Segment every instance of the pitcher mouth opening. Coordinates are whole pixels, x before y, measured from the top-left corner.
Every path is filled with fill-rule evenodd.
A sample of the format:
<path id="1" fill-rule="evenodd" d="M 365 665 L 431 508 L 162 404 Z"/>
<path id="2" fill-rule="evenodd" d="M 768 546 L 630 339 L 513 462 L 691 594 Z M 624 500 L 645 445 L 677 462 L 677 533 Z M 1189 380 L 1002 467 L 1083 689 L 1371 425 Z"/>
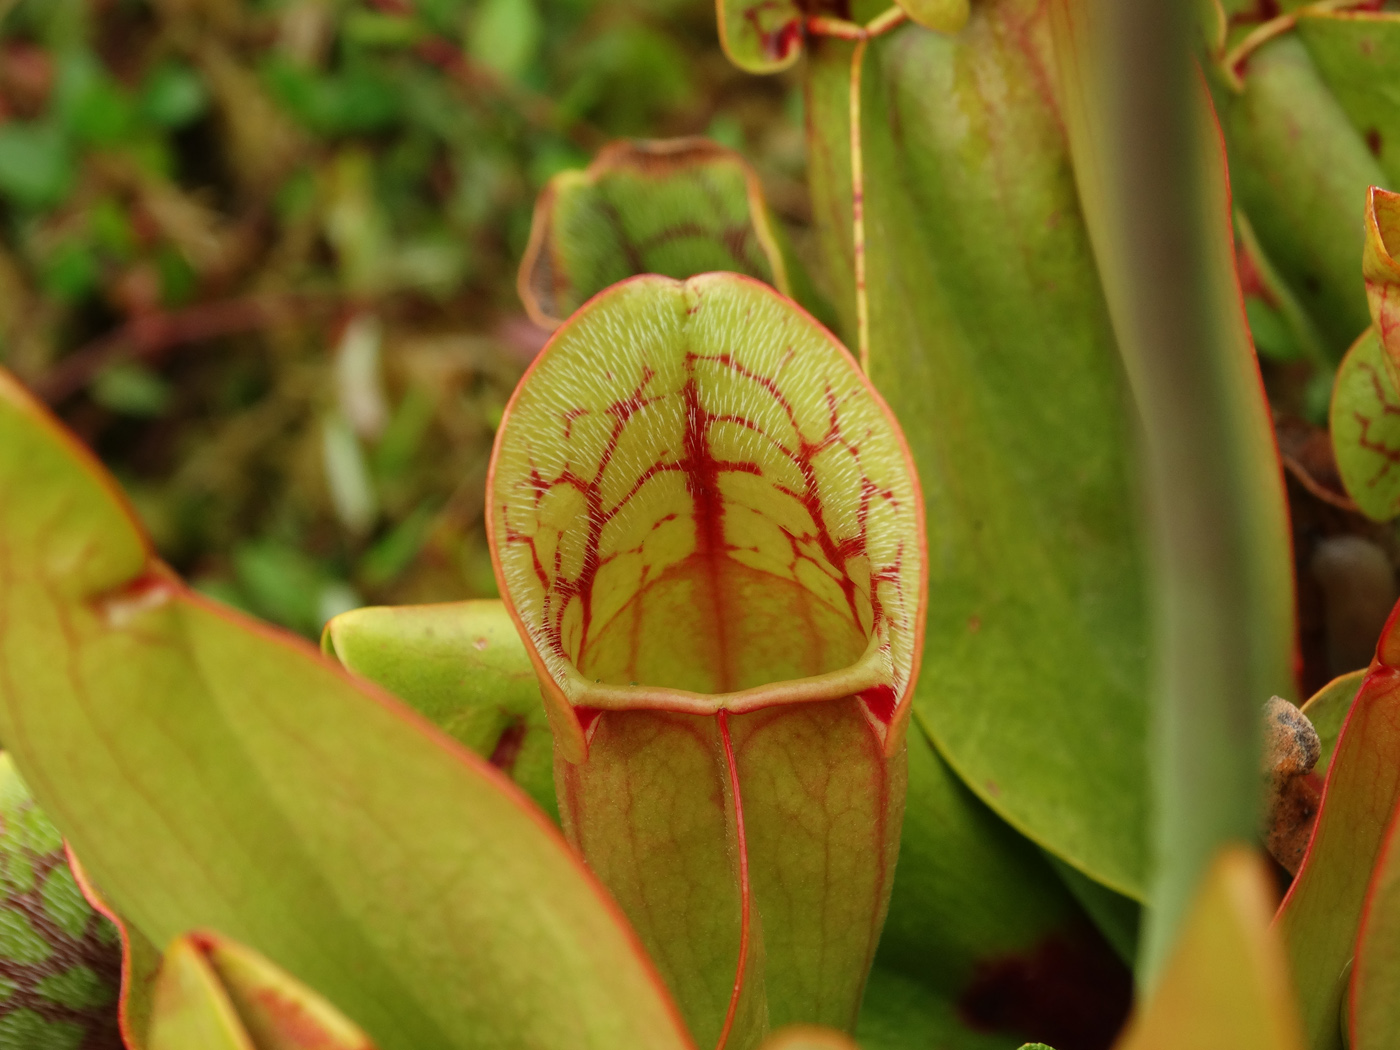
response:
<path id="1" fill-rule="evenodd" d="M 784 704 L 803 703 L 869 694 L 876 707 L 885 707 L 878 697 L 885 689 L 892 695 L 887 704 L 891 711 L 878 713 L 886 722 L 893 709 L 893 678 L 886 646 L 878 636 L 872 636 L 863 652 L 856 661 L 838 669 L 794 679 L 782 679 L 732 691 L 709 693 L 638 682 L 620 685 L 589 679 L 571 665 L 566 665 L 561 688 L 573 706 L 600 710 L 644 709 L 697 714 L 713 714 L 722 710 L 738 714 Z"/>
<path id="2" fill-rule="evenodd" d="M 816 558 L 804 564 L 833 586 L 834 595 L 819 595 L 797 579 L 762 571 L 729 555 L 698 552 L 687 556 L 632 592 L 591 591 L 579 613 L 572 651 L 557 652 L 550 671 L 554 684 L 579 717 L 586 734 L 601 712 L 643 709 L 700 715 L 739 714 L 774 706 L 858 697 L 864 700 L 873 720 L 887 727 L 897 703 L 888 637 L 865 596 L 865 586 L 855 587 L 831 565 Z M 602 625 L 590 630 L 598 606 L 615 610 Z"/>
<path id="3" fill-rule="evenodd" d="M 497 438 L 490 479 L 490 537 L 502 592 L 522 629 L 552 712 L 575 740 L 600 712 L 644 709 L 703 715 L 748 712 L 771 706 L 859 697 L 882 737 L 909 689 L 917 661 L 925 581 L 921 501 L 911 459 L 889 412 L 833 338 L 766 286 L 727 273 L 678 282 L 645 276 L 606 291 L 561 328 L 517 390 Z"/>

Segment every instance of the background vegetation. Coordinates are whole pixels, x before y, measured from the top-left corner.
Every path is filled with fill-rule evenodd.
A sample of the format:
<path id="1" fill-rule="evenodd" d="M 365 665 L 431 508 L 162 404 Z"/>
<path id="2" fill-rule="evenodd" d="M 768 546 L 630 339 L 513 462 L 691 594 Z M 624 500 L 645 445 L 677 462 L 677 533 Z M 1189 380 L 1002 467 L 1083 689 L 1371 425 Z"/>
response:
<path id="1" fill-rule="evenodd" d="M 167 560 L 205 592 L 310 635 L 333 613 L 366 602 L 422 602 L 495 594 L 481 521 L 484 474 L 495 424 L 516 380 L 547 335 L 525 319 L 513 287 L 537 192 L 552 173 L 584 164 L 611 137 L 704 134 L 743 150 L 760 169 L 774 210 L 801 234 L 806 221 L 801 94 L 792 78 L 753 78 L 733 68 L 721 52 L 707 0 L 0 0 L 0 360 L 60 411 L 124 482 Z"/>

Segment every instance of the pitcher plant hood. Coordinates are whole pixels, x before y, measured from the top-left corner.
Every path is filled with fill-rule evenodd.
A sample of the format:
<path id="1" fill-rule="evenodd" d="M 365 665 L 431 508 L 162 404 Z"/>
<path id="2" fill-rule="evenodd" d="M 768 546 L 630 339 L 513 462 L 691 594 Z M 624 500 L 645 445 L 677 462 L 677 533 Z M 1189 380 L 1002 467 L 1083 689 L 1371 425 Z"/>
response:
<path id="1" fill-rule="evenodd" d="M 860 696 L 882 742 L 894 722 L 905 718 L 920 658 L 926 587 L 923 505 L 910 455 L 892 414 L 837 339 L 773 289 L 739 275 L 716 273 L 679 281 L 647 275 L 621 283 L 593 298 L 557 333 L 520 383 L 499 429 L 488 482 L 488 527 L 500 589 L 532 653 L 560 745 L 577 761 L 593 711 L 644 709 L 706 714 L 751 711 L 779 704 Z"/>

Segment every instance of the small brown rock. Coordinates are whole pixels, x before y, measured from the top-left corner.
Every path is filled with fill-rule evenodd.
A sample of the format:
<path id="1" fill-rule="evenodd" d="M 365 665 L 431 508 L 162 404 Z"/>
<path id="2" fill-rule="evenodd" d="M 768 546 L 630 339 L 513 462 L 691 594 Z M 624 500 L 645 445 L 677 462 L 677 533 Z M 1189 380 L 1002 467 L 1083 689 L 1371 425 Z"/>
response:
<path id="1" fill-rule="evenodd" d="M 1265 704 L 1263 742 L 1261 758 L 1265 782 L 1264 839 L 1270 853 L 1290 874 L 1295 874 L 1306 851 L 1318 810 L 1320 787 L 1312 773 L 1321 753 L 1320 739 L 1309 719 L 1293 704 L 1275 695 Z"/>

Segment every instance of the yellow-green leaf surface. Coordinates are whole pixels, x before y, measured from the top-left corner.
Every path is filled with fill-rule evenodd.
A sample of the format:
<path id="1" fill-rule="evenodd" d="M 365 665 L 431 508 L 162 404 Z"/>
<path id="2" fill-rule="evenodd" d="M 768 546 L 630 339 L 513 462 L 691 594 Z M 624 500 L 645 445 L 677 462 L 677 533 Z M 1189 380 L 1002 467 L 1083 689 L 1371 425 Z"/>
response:
<path id="1" fill-rule="evenodd" d="M 8 754 L 0 754 L 0 1047 L 104 1050 L 117 1044 L 117 1008 L 120 949 L 115 928 L 86 902 L 66 858 L 62 836 L 31 796 Z"/>
<path id="2" fill-rule="evenodd" d="M 204 1050 L 206 1043 L 197 1038 L 197 1029 L 205 1027 L 216 1042 L 231 1032 L 232 1044 L 252 1050 L 375 1050 L 368 1037 L 327 1000 L 253 950 L 212 932 L 197 932 L 179 938 L 168 948 L 157 980 L 150 1050 Z"/>
<path id="3" fill-rule="evenodd" d="M 1356 277 L 1356 262 L 1362 247 L 1361 219 L 1368 187 L 1386 182 L 1381 166 L 1316 67 L 1307 47 L 1294 33 L 1288 33 L 1262 45 L 1250 55 L 1244 69 L 1243 92 L 1230 90 L 1216 70 L 1210 81 L 1228 146 L 1232 189 L 1266 252 L 1323 334 L 1331 359 L 1338 360 L 1367 324 L 1366 300 Z"/>
<path id="4" fill-rule="evenodd" d="M 354 681 L 307 646 L 192 595 L 155 561 L 129 510 L 91 456 L 8 377 L 0 378 L 0 733 L 32 788 L 117 912 L 158 944 L 193 928 L 214 928 L 251 945 L 337 1003 L 386 1050 L 504 1047 L 687 1047 L 689 1041 L 630 930 L 545 819 L 499 773 L 375 688 Z"/>
<path id="5" fill-rule="evenodd" d="M 1304 1046 L 1283 949 L 1270 921 L 1275 892 L 1269 871 L 1258 855 L 1239 846 L 1223 851 L 1209 869 L 1182 928 L 1181 935 L 1152 997 L 1145 1003 L 1115 1050 L 1303 1050 Z"/>
<path id="6" fill-rule="evenodd" d="M 1400 19 L 1394 11 L 1329 11 L 1305 5 L 1299 12 L 1295 31 L 1304 43 L 1323 81 L 1390 179 L 1400 178 L 1400 108 L 1395 103 L 1400 94 Z"/>
<path id="7" fill-rule="evenodd" d="M 542 809 L 558 820 L 553 774 L 552 743 L 535 673 L 507 610 L 498 599 L 421 606 L 360 608 L 336 617 L 325 628 L 321 645 L 349 670 L 389 690 L 465 746 L 482 756 L 520 785 Z"/>
<path id="8" fill-rule="evenodd" d="M 749 73 L 762 74 L 777 72 L 794 64 L 803 50 L 805 10 L 793 0 L 715 0 L 719 39 L 724 53 L 735 65 Z"/>
<path id="9" fill-rule="evenodd" d="M 1321 747 L 1318 761 L 1312 773 L 1320 779 L 1325 778 L 1341 731 L 1354 700 L 1368 673 L 1363 669 L 1337 677 L 1315 693 L 1300 709 L 1313 725 L 1318 735 Z"/>
<path id="10" fill-rule="evenodd" d="M 629 914 L 675 992 L 698 1042 L 751 1047 L 766 1027 L 801 1021 L 851 1029 L 888 900 L 904 796 L 903 740 L 920 646 L 925 592 L 922 505 L 912 464 L 895 422 L 838 342 L 794 304 L 751 278 L 712 273 L 683 282 L 655 276 L 634 278 L 596 297 L 562 327 L 522 381 L 499 429 L 488 489 L 488 524 L 501 588 L 537 666 L 553 729 L 563 826 Z"/>
<path id="11" fill-rule="evenodd" d="M 681 279 L 709 271 L 731 271 L 754 276 L 791 295 L 787 269 L 757 175 L 740 154 L 704 138 L 616 142 L 603 149 L 585 171 L 566 171 L 552 178 L 537 200 L 530 240 L 520 266 L 518 290 L 527 311 L 538 324 L 553 328 L 595 294 L 618 281 L 647 272 Z"/>
<path id="12" fill-rule="evenodd" d="M 1029 0 L 988 0 L 955 38 L 907 25 L 871 43 L 864 74 L 863 123 L 872 377 L 900 420 L 916 457 L 928 509 L 930 601 L 926 649 L 916 703 L 943 755 L 977 795 L 1015 828 L 1098 880 L 1138 898 L 1146 885 L 1146 628 L 1127 397 L 1056 110 L 1046 87 L 1052 61 L 1044 6 Z M 849 322 L 853 308 L 848 100 L 851 45 L 830 40 L 814 51 L 808 86 L 809 152 L 815 214 Z"/>
<path id="13" fill-rule="evenodd" d="M 1332 443 L 1340 477 L 1348 493 L 1362 512 L 1375 521 L 1388 521 L 1400 514 L 1400 396 L 1392 380 L 1388 356 L 1375 327 L 1370 327 L 1357 340 L 1340 365 L 1334 385 L 1329 413 Z"/>
<path id="14" fill-rule="evenodd" d="M 1347 968 L 1354 955 L 1369 883 L 1400 795 L 1400 634 L 1393 612 L 1378 645 L 1377 656 L 1351 706 L 1332 758 L 1313 835 L 1306 856 L 1279 911 L 1278 924 L 1286 942 L 1308 1043 L 1312 1050 L 1334 1050 L 1342 1046 L 1342 1004 Z"/>

